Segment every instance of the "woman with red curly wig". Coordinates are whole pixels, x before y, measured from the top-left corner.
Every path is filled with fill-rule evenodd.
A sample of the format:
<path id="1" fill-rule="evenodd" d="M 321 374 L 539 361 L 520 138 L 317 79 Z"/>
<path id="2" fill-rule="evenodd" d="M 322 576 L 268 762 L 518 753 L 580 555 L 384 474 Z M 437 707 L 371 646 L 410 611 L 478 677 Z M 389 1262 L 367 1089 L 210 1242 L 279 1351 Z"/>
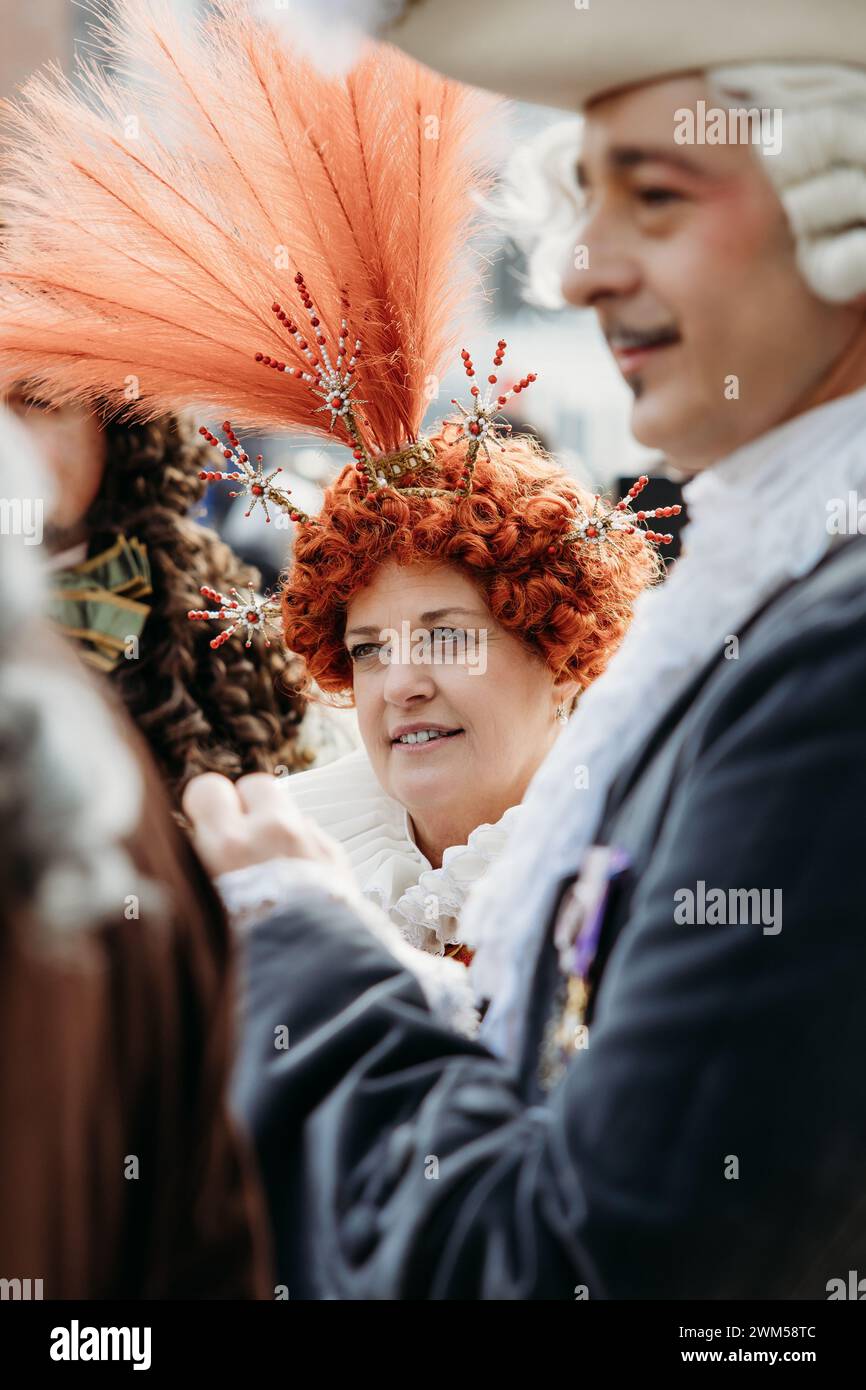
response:
<path id="1" fill-rule="evenodd" d="M 300 808 L 343 846 L 363 894 L 386 911 L 410 943 L 431 952 L 467 958 L 458 918 L 465 894 L 497 858 L 531 778 L 550 748 L 581 690 L 602 672 L 629 625 L 634 599 L 657 572 L 655 554 L 640 536 L 623 534 L 603 543 L 561 539 L 578 513 L 591 514 L 594 500 L 528 437 L 515 437 L 477 460 L 469 496 L 419 496 L 396 489 L 371 499 L 349 466 L 328 491 L 317 525 L 301 529 L 283 593 L 283 628 L 288 647 L 304 658 L 309 681 L 355 705 L 364 748 L 324 767 L 295 775 L 286 789 Z M 441 487 L 454 485 L 463 467 L 467 441 L 458 427 L 448 424 L 433 442 Z"/>

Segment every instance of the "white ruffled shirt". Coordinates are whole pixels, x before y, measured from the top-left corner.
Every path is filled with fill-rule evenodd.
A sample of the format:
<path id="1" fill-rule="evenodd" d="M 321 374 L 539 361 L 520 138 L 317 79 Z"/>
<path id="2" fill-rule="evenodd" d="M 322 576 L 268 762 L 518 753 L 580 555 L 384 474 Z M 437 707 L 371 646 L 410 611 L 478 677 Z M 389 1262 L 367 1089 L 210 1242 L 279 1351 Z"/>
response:
<path id="1" fill-rule="evenodd" d="M 467 894 L 498 858 L 521 810 L 512 806 L 497 823 L 479 825 L 465 843 L 445 850 L 441 867 L 434 869 L 415 841 L 410 817 L 405 808 L 382 789 L 363 748 L 330 763 L 286 778 L 282 784 L 301 811 L 343 846 L 362 894 L 389 916 L 409 944 L 434 955 L 443 955 L 449 947 L 461 942 L 459 919 Z"/>

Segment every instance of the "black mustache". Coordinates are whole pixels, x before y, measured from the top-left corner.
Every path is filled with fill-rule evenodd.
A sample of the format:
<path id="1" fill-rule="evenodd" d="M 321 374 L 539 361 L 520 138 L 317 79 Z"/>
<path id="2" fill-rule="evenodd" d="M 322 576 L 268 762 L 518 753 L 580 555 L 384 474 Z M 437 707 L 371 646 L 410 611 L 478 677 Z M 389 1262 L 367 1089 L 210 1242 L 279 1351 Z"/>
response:
<path id="1" fill-rule="evenodd" d="M 612 328 L 606 331 L 605 335 L 609 345 L 615 342 L 618 348 L 642 348 L 666 345 L 680 341 L 679 331 L 673 326 L 651 330 L 641 330 L 622 328 Z"/>

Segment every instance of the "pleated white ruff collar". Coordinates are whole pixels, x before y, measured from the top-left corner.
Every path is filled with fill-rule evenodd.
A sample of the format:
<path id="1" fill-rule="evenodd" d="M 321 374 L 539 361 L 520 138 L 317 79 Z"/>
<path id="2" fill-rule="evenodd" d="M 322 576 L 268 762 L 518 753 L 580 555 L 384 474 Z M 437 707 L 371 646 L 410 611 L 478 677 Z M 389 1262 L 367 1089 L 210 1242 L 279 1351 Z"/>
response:
<path id="1" fill-rule="evenodd" d="M 321 767 L 290 776 L 283 784 L 300 808 L 343 846 L 363 895 L 384 910 L 411 944 L 434 954 L 442 954 L 448 945 L 462 941 L 459 919 L 469 890 L 499 856 L 520 808 L 513 807 L 495 824 L 481 824 L 470 834 L 467 843 L 446 849 L 441 867 L 435 870 L 414 840 L 411 821 L 406 809 L 383 791 L 363 748 Z"/>

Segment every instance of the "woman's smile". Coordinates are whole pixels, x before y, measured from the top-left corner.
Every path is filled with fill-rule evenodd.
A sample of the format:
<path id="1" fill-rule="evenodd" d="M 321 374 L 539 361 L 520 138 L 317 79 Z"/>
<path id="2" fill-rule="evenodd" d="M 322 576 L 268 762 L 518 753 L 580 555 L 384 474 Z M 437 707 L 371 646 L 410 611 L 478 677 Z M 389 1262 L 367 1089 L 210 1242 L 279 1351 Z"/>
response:
<path id="1" fill-rule="evenodd" d="M 430 753 L 435 750 L 440 751 L 447 744 L 459 739 L 465 732 L 462 728 L 434 723 L 417 722 L 399 726 L 394 732 L 391 739 L 392 750 L 403 756 L 407 755 L 416 756 Z"/>

